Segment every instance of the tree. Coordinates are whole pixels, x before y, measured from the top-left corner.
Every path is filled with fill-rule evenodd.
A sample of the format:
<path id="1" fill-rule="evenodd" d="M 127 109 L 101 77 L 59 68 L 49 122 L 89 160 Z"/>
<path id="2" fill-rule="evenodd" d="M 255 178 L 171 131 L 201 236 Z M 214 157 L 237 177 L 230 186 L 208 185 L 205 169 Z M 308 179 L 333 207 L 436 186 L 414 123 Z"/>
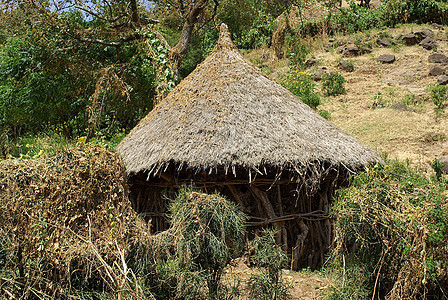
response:
<path id="1" fill-rule="evenodd" d="M 9 36 L 17 35 L 28 44 L 41 44 L 42 47 L 29 47 L 39 52 L 35 62 L 45 73 L 51 69 L 50 73 L 57 77 L 66 69 L 71 70 L 74 78 L 83 77 L 97 82 L 84 90 L 84 100 L 78 103 L 85 108 L 88 103 L 88 118 L 89 137 L 101 128 L 113 128 L 117 122 L 127 127 L 132 127 L 136 116 L 152 108 L 152 102 L 161 100 L 179 79 L 179 70 L 182 64 L 182 60 L 189 47 L 196 24 L 204 24 L 212 19 L 217 8 L 218 0 L 187 1 L 180 7 L 170 7 L 181 12 L 183 25 L 178 42 L 171 47 L 159 30 L 158 21 L 152 18 L 154 10 L 160 10 L 164 7 L 152 1 L 142 2 L 140 6 L 137 0 L 98 0 L 94 1 L 72 0 L 56 0 L 51 2 L 43 0 L 5 0 L 0 2 L 1 7 L 0 20 L 5 25 L 0 31 L 0 35 L 8 44 Z M 1 101 L 2 96 L 17 99 L 15 94 L 8 91 L 17 90 L 18 82 L 16 78 L 10 81 L 9 89 L 0 89 L 0 108 L 3 103 L 8 110 L 8 101 Z M 44 111 L 49 109 L 45 87 L 34 96 L 41 97 L 35 101 L 24 100 L 34 109 L 36 103 L 42 102 Z M 56 119 L 36 118 L 37 122 L 68 124 L 70 116 L 62 115 Z M 27 76 L 20 76 L 20 81 L 24 84 L 30 84 L 30 77 L 43 75 L 33 69 L 25 72 Z M 147 105 L 130 105 L 129 101 L 135 101 L 136 93 L 145 93 Z M 26 116 L 31 116 L 22 111 L 22 107 L 18 102 L 16 115 L 21 124 L 27 124 Z M 55 56 L 59 56 L 58 69 L 50 66 Z M 123 107 L 137 108 L 140 112 L 131 113 Z M 80 83 L 67 82 L 67 90 Z M 77 111 L 67 112 L 72 118 L 80 111 L 77 107 Z M 153 99 L 148 89 L 156 91 L 157 96 Z M 71 135 L 73 130 L 65 130 L 65 135 Z M 0 111 L 5 116 L 9 115 L 9 111 Z M 76 70 L 80 65 L 84 65 L 84 70 Z M 65 93 L 57 92 L 54 96 L 61 95 Z M 164 1 L 165 9 L 169 1 Z M 56 83 L 55 87 L 61 86 Z"/>

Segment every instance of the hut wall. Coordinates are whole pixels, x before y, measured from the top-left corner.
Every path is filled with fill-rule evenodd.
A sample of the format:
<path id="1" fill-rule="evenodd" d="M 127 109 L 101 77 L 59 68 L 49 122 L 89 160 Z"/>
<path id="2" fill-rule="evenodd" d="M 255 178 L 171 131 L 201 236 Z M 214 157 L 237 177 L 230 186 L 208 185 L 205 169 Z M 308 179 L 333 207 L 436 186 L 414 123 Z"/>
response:
<path id="1" fill-rule="evenodd" d="M 273 226 L 278 230 L 277 241 L 291 257 L 291 268 L 297 270 L 306 267 L 314 269 L 320 267 L 324 261 L 324 256 L 328 251 L 333 238 L 332 224 L 329 215 L 330 200 L 338 183 L 330 176 L 321 184 L 319 189 L 310 196 L 305 189 L 299 191 L 297 181 L 285 176 L 279 179 L 274 176 L 258 176 L 250 184 L 247 178 L 241 179 L 229 176 L 221 178 L 203 174 L 195 175 L 191 173 L 187 173 L 174 177 L 167 174 L 155 177 L 148 181 L 144 180 L 143 176 L 131 178 L 130 198 L 136 211 L 144 215 L 148 221 L 150 220 L 154 232 L 164 231 L 170 226 L 166 216 L 169 199 L 173 199 L 181 186 L 191 184 L 207 193 L 219 193 L 236 202 L 242 211 L 250 217 L 247 223 L 248 238 L 252 239 L 262 227 Z"/>

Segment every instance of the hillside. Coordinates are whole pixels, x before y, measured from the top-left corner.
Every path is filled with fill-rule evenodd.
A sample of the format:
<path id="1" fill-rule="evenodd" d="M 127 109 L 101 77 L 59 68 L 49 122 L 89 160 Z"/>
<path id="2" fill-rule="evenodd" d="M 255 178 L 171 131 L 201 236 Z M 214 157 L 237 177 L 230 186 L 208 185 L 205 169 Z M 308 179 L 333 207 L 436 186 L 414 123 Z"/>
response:
<path id="1" fill-rule="evenodd" d="M 346 80 L 346 94 L 333 97 L 322 97 L 322 104 L 317 108 L 329 111 L 330 120 L 339 127 L 360 140 L 368 146 L 380 153 L 387 152 L 390 158 L 409 159 L 422 170 L 429 171 L 431 162 L 436 158 L 448 155 L 448 146 L 447 137 L 448 119 L 446 113 L 435 113 L 435 106 L 432 100 L 429 88 L 436 83 L 439 76 L 430 76 L 430 67 L 436 65 L 444 67 L 442 63 L 430 63 L 427 58 L 434 53 L 448 53 L 448 44 L 446 34 L 443 27 L 436 29 L 429 24 L 425 25 L 410 24 L 384 30 L 374 30 L 347 36 L 325 37 L 321 39 L 309 39 L 304 41 L 311 50 L 309 57 L 317 59 L 318 63 L 306 70 L 312 74 L 323 69 L 327 72 L 336 71 L 340 72 Z M 289 68 L 287 59 L 275 60 L 271 49 L 260 49 L 247 53 L 246 57 L 266 71 L 271 78 L 279 82 Z M 400 35 L 420 31 L 425 28 L 430 29 L 437 44 L 437 50 L 427 50 L 419 45 L 407 46 L 397 39 Z M 372 46 L 370 53 L 345 58 L 338 50 L 345 46 L 357 48 L 355 44 L 368 47 Z M 354 72 L 341 71 L 337 66 L 341 59 L 352 62 L 354 67 Z M 375 42 L 382 34 L 397 44 L 389 47 L 382 47 Z M 390 64 L 377 62 L 376 58 L 384 54 L 395 55 L 396 61 Z M 321 90 L 321 83 L 317 81 L 317 87 Z"/>

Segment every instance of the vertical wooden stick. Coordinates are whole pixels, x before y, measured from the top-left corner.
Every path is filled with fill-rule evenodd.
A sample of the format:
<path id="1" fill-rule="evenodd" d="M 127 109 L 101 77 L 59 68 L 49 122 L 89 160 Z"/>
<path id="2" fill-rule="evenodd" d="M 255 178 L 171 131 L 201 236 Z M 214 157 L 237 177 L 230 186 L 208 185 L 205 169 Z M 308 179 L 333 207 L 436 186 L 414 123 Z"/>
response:
<path id="1" fill-rule="evenodd" d="M 285 252 L 287 252 L 288 247 L 287 232 L 285 226 L 285 222 L 281 222 L 281 227 L 282 243 L 282 247 Z M 279 212 L 281 218 L 284 215 L 282 202 L 281 191 L 281 187 L 279 183 L 277 186 L 277 194 L 278 198 Z"/>

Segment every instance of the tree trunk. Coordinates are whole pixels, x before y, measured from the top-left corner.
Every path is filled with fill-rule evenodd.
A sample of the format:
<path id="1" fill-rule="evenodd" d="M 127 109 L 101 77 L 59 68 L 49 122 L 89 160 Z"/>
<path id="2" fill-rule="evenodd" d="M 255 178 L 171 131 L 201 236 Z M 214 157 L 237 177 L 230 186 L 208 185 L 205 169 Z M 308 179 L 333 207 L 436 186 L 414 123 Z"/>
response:
<path id="1" fill-rule="evenodd" d="M 178 42 L 176 46 L 172 48 L 169 54 L 170 61 L 172 62 L 172 66 L 174 75 L 174 80 L 176 84 L 179 82 L 179 70 L 182 63 L 182 60 L 188 49 L 191 41 L 191 38 L 195 24 L 198 22 L 200 17 L 204 11 L 209 0 L 198 0 L 188 15 L 183 27 L 181 35 Z"/>
<path id="2" fill-rule="evenodd" d="M 139 24 L 138 8 L 137 4 L 137 0 L 130 0 L 131 14 L 131 18 L 132 22 L 136 25 Z"/>

